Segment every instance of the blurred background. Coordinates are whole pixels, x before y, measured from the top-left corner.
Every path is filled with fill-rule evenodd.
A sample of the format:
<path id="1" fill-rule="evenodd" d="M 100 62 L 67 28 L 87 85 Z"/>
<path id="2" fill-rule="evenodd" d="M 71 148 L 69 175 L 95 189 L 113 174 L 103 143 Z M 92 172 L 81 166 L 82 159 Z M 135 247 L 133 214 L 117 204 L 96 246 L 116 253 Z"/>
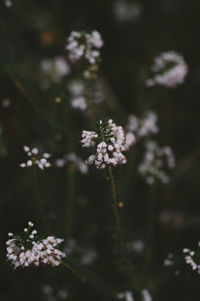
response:
<path id="1" fill-rule="evenodd" d="M 50 83 L 41 72 L 41 61 L 61 56 L 68 60 L 65 48 L 67 38 L 72 30 L 99 30 L 105 43 L 101 54 L 102 60 L 100 67 L 100 84 L 105 96 L 105 101 L 97 115 L 103 118 L 108 116 L 125 127 L 129 113 L 142 117 L 147 110 L 154 110 L 158 115 L 159 133 L 156 138 L 160 145 L 171 145 L 176 158 L 176 168 L 172 173 L 170 183 L 166 185 L 161 184 L 152 190 L 137 173 L 137 165 L 141 158 L 142 146 L 139 146 L 133 161 L 131 156 L 128 167 L 119 168 L 119 177 L 127 180 L 120 182 L 127 206 L 123 213 L 127 226 L 127 237 L 130 244 L 130 257 L 135 266 L 135 276 L 139 288 L 147 288 L 152 292 L 153 300 L 158 301 L 196 300 L 200 299 L 199 288 L 199 275 L 184 265 L 181 258 L 183 247 L 197 248 L 200 229 L 200 191 L 199 187 L 200 169 L 199 113 L 200 77 L 199 15 L 200 3 L 195 0 L 155 0 L 149 1 L 119 0 L 60 0 L 56 1 L 22 0 L 0 0 L 0 35 L 1 39 L 0 56 L 0 186 L 0 272 L 1 276 L 0 289 L 0 301 L 27 300 L 113 300 L 109 296 L 103 297 L 94 286 L 83 285 L 61 266 L 57 268 L 21 269 L 14 271 L 10 265 L 5 262 L 7 233 L 21 231 L 29 220 L 33 221 L 38 231 L 56 235 L 65 239 L 64 249 L 73 254 L 72 263 L 83 266 L 100 275 L 104 282 L 112 283 L 120 291 L 129 290 L 123 277 L 116 277 L 115 269 L 116 263 L 112 263 L 113 253 L 110 226 L 107 185 L 103 176 L 92 167 L 86 176 L 78 172 L 72 164 L 67 164 L 62 168 L 53 167 L 37 173 L 37 185 L 30 170 L 20 168 L 19 164 L 27 160 L 22 145 L 37 146 L 41 151 L 52 153 L 54 161 L 73 151 L 84 160 L 87 156 L 80 146 L 81 133 L 83 129 L 91 129 L 87 115 L 69 109 L 70 105 L 69 94 L 66 90 L 69 81 L 77 77 L 80 71 L 70 65 L 71 73 L 59 82 Z M 145 81 L 149 76 L 149 71 L 155 56 L 164 51 L 174 50 L 182 54 L 189 67 L 189 72 L 184 84 L 174 89 L 145 87 Z M 156 199 L 157 208 L 154 227 L 153 264 L 149 268 L 145 261 L 145 242 L 149 200 Z M 38 211 L 37 199 L 42 203 L 42 211 Z M 169 266 L 162 265 L 166 258 L 171 260 Z M 43 216 L 48 222 L 48 229 L 44 226 Z M 68 210 L 73 202 L 73 212 Z M 117 266 L 120 276 L 120 261 Z"/>

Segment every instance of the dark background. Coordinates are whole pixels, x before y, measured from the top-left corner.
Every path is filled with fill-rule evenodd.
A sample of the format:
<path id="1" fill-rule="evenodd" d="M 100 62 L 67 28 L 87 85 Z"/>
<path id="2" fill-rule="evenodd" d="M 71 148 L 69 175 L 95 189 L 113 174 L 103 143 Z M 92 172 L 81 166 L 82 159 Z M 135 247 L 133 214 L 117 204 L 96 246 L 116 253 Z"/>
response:
<path id="1" fill-rule="evenodd" d="M 114 16 L 112 8 L 114 1 L 94 0 L 56 0 L 41 1 L 37 0 L 13 0 L 12 8 L 6 8 L 2 0 L 0 6 L 0 35 L 1 39 L 0 56 L 1 75 L 0 80 L 0 102 L 5 98 L 10 98 L 11 104 L 9 108 L 0 107 L 0 124 L 3 130 L 0 140 L 0 260 L 1 264 L 0 301 L 17 300 L 45 300 L 41 293 L 41 287 L 46 283 L 50 283 L 56 289 L 65 284 L 70 293 L 69 300 L 94 300 L 95 293 L 87 293 L 92 290 L 82 285 L 61 267 L 57 269 L 44 268 L 29 270 L 13 270 L 5 261 L 5 244 L 8 232 L 16 232 L 22 229 L 29 220 L 34 221 L 38 230 L 44 230 L 37 210 L 33 180 L 30 172 L 18 168 L 18 164 L 24 160 L 23 145 L 36 145 L 58 157 L 63 154 L 73 151 L 84 157 L 84 152 L 80 149 L 79 142 L 82 129 L 88 125 L 84 118 L 78 114 L 62 115 L 67 99 L 58 107 L 54 97 L 62 95 L 63 86 L 53 87 L 46 92 L 39 90 L 38 65 L 43 58 L 66 54 L 64 49 L 67 37 L 71 30 L 87 30 L 96 29 L 101 33 L 105 43 L 102 52 L 102 61 L 100 71 L 120 107 L 121 114 L 113 113 L 122 125 L 126 124 L 128 114 L 132 113 L 142 116 L 147 109 L 153 109 L 158 113 L 159 119 L 160 133 L 157 138 L 161 145 L 169 144 L 173 149 L 176 157 L 177 165 L 172 175 L 170 184 L 157 187 L 156 197 L 159 201 L 159 211 L 168 210 L 172 216 L 168 222 L 163 224 L 156 220 L 155 263 L 147 280 L 142 278 L 144 267 L 141 258 L 136 259 L 138 266 L 136 272 L 141 282 L 153 289 L 154 300 L 165 301 L 189 300 L 196 301 L 199 297 L 199 276 L 183 266 L 179 276 L 174 276 L 174 270 L 163 269 L 162 261 L 170 251 L 179 257 L 184 247 L 196 248 L 198 243 L 200 227 L 199 181 L 200 175 L 199 169 L 200 165 L 199 117 L 200 71 L 199 15 L 200 3 L 196 0 L 177 0 L 137 1 L 142 7 L 141 17 L 136 21 L 120 23 Z M 106 188 L 101 176 L 93 169 L 88 176 L 75 175 L 73 196 L 77 204 L 73 225 L 74 229 L 73 237 L 83 246 L 92 245 L 99 250 L 101 255 L 92 268 L 94 272 L 99 272 L 104 280 L 111 281 L 115 278 L 115 272 L 109 268 L 111 255 L 106 256 L 109 249 L 107 242 L 107 223 L 104 218 Z M 51 232 L 61 237 L 65 237 L 64 229 L 65 221 L 64 213 L 65 201 L 69 194 L 71 177 L 68 168 L 61 170 L 53 168 L 38 174 L 46 216 L 50 222 Z M 150 89 L 145 88 L 144 82 L 147 77 L 154 56 L 166 50 L 175 50 L 182 54 L 189 67 L 189 73 L 184 84 L 175 89 L 154 88 Z M 147 204 L 150 197 L 150 188 L 133 172 L 130 180 L 131 186 L 126 194 L 126 198 L 130 223 L 129 238 L 144 238 L 146 221 L 148 215 Z M 105 300 L 98 296 L 95 300 Z M 124 283 L 119 292 L 125 288 Z M 59 121 L 64 117 L 64 123 Z M 125 172 L 122 167 L 121 174 Z"/>

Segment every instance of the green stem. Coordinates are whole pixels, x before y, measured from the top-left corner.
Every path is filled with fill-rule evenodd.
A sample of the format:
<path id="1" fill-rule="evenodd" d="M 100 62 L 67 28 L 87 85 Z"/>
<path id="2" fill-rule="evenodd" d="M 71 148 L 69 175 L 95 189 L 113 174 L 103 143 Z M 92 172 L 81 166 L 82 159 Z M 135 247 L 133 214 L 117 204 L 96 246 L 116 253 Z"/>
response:
<path id="1" fill-rule="evenodd" d="M 42 203 L 41 199 L 41 195 L 40 186 L 38 181 L 37 168 L 38 167 L 34 166 L 30 169 L 32 169 L 32 173 L 35 187 L 35 196 L 39 213 L 39 215 L 44 225 L 46 231 L 50 230 L 49 229 L 49 226 L 48 221 L 44 212 Z"/>
<path id="2" fill-rule="evenodd" d="M 111 184 L 112 196 L 113 204 L 113 208 L 115 220 L 116 226 L 116 231 L 119 236 L 120 240 L 121 249 L 124 249 L 124 238 L 122 226 L 119 212 L 118 208 L 117 195 L 115 182 L 112 170 L 112 168 L 109 164 L 108 168 L 109 172 L 109 176 Z"/>
<path id="3" fill-rule="evenodd" d="M 75 196 L 75 170 L 73 165 L 71 164 L 68 169 L 67 172 L 67 195 L 66 214 L 66 236 L 69 237 L 72 235 L 73 227 L 73 219 Z"/>
<path id="4" fill-rule="evenodd" d="M 151 187 L 150 196 L 150 197 L 147 208 L 147 222 L 146 241 L 146 263 L 152 265 L 154 260 L 154 252 L 155 232 L 155 228 L 157 212 L 157 183 L 156 183 Z"/>

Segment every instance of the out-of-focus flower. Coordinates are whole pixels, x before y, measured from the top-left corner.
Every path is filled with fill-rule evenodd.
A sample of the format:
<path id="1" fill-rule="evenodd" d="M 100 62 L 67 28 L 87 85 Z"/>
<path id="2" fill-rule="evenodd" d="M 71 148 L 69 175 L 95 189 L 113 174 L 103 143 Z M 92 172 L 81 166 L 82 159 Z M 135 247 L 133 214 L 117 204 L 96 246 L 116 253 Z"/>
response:
<path id="1" fill-rule="evenodd" d="M 41 83 L 41 87 L 44 89 L 49 87 L 51 82 L 55 83 L 59 83 L 62 79 L 65 76 L 69 75 L 71 71 L 71 69 L 69 65 L 65 59 L 61 56 L 57 56 L 57 57 L 51 59 L 49 58 L 45 58 L 41 61 L 40 66 L 41 75 L 43 76 Z"/>
<path id="2" fill-rule="evenodd" d="M 55 165 L 58 167 L 62 167 L 66 164 L 68 163 L 72 163 L 82 174 L 87 174 L 88 172 L 88 165 L 80 158 L 74 153 L 70 153 L 66 155 L 63 158 L 59 159 L 56 160 Z"/>
<path id="3" fill-rule="evenodd" d="M 170 52 L 164 52 L 162 53 L 154 59 L 154 63 L 151 69 L 153 74 L 152 78 L 146 80 L 146 86 L 151 87 L 157 85 L 165 86 L 166 87 L 170 88 L 174 88 L 181 84 L 183 84 L 185 78 L 188 72 L 188 67 L 184 60 L 184 58 L 179 54 L 173 51 L 168 51 Z"/>
<path id="4" fill-rule="evenodd" d="M 145 290 L 142 290 L 142 293 L 143 301 L 152 301 L 152 298 L 148 290 L 147 289 L 143 289 Z"/>
<path id="5" fill-rule="evenodd" d="M 62 259 L 66 257 L 66 254 L 55 248 L 64 240 L 53 236 L 49 236 L 46 238 L 39 237 L 37 231 L 32 229 L 33 225 L 34 226 L 32 222 L 29 222 L 27 228 L 25 228 L 23 232 L 15 235 L 12 233 L 8 233 L 9 239 L 6 244 L 7 244 L 7 260 L 13 265 L 15 269 L 18 267 L 38 266 L 41 264 L 47 265 L 56 266 L 60 265 Z"/>
<path id="6" fill-rule="evenodd" d="M 117 298 L 120 299 L 124 299 L 126 301 L 134 301 L 133 293 L 130 291 L 125 291 L 127 292 L 119 293 L 117 296 Z"/>
<path id="7" fill-rule="evenodd" d="M 175 158 L 173 153 L 170 147 L 169 146 L 161 147 L 158 146 L 156 142 L 151 141 L 146 144 L 146 152 L 142 163 L 139 165 L 138 170 L 141 175 L 145 178 L 146 182 L 150 185 L 154 184 L 155 180 L 159 180 L 164 184 L 169 182 L 169 176 L 165 173 L 165 168 L 169 169 L 173 169 L 175 166 Z"/>
<path id="8" fill-rule="evenodd" d="M 12 5 L 12 4 L 11 0 L 5 0 L 4 2 L 6 7 L 10 8 Z"/>
<path id="9" fill-rule="evenodd" d="M 127 245 L 127 248 L 129 252 L 130 252 L 134 251 L 135 253 L 140 254 L 144 251 L 145 246 L 144 241 L 140 240 L 136 240 L 131 242 L 130 241 Z"/>
<path id="10" fill-rule="evenodd" d="M 173 253 L 169 253 L 167 256 L 167 258 L 165 258 L 163 263 L 164 267 L 170 267 L 174 265 L 174 257 Z"/>
<path id="11" fill-rule="evenodd" d="M 83 58 L 90 64 L 94 64 L 97 63 L 99 56 L 100 58 L 100 53 L 99 49 L 101 49 L 103 45 L 103 41 L 99 32 L 94 30 L 90 33 L 73 31 L 71 33 L 67 40 L 67 43 L 66 48 L 69 53 L 69 59 L 74 63 Z"/>
<path id="12" fill-rule="evenodd" d="M 111 165 L 116 166 L 120 164 L 126 164 L 127 160 L 123 153 L 127 150 L 126 141 L 126 137 L 123 129 L 121 126 L 117 126 L 111 119 L 106 122 L 99 121 L 97 127 L 97 132 L 91 131 L 82 131 L 82 139 L 81 141 L 82 147 L 87 147 L 95 146 L 96 149 L 94 154 L 89 157 L 86 162 L 90 165 L 95 164 L 98 169 L 104 169 L 107 165 Z"/>
<path id="13" fill-rule="evenodd" d="M 32 149 L 28 146 L 24 146 L 24 150 L 28 156 L 29 158 L 27 162 L 25 163 L 21 163 L 19 166 L 22 168 L 34 166 L 38 166 L 39 168 L 43 170 L 45 168 L 49 168 L 51 165 L 49 161 L 48 160 L 51 156 L 51 154 L 47 153 L 40 155 L 38 149 L 36 148 L 32 148 Z"/>
<path id="14" fill-rule="evenodd" d="M 121 22 L 136 22 L 140 18 L 142 11 L 142 7 L 139 3 L 126 1 L 127 0 L 119 0 L 113 3 L 113 12 L 115 19 Z"/>
<path id="15" fill-rule="evenodd" d="M 139 118 L 133 114 L 128 116 L 128 123 L 126 127 L 127 131 L 131 132 L 135 135 L 136 139 L 140 139 L 141 138 L 146 137 L 152 134 L 156 134 L 159 132 L 159 128 L 157 124 L 158 120 L 157 114 L 156 113 L 152 111 L 147 111 L 149 112 L 146 112 L 143 118 Z"/>
<path id="16" fill-rule="evenodd" d="M 1 103 L 1 105 L 3 108 L 7 108 L 10 107 L 11 102 L 9 98 L 4 98 Z"/>

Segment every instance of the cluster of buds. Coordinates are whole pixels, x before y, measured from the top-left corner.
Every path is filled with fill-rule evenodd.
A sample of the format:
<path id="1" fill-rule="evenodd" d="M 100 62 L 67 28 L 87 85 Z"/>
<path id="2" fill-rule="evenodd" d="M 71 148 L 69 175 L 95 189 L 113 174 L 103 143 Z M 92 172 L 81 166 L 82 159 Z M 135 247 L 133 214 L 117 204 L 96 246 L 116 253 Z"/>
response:
<path id="1" fill-rule="evenodd" d="M 133 114 L 129 115 L 128 122 L 127 127 L 126 125 L 127 131 L 131 132 L 135 135 L 137 140 L 141 138 L 146 137 L 152 134 L 156 134 L 159 132 L 159 128 L 157 124 L 158 120 L 157 114 L 155 112 L 151 111 L 147 111 L 143 118 L 141 118 L 141 119 L 134 115 Z"/>
<path id="2" fill-rule="evenodd" d="M 151 87 L 157 85 L 165 86 L 166 87 L 170 88 L 174 88 L 183 83 L 186 76 L 188 72 L 188 67 L 185 62 L 183 57 L 179 54 L 173 51 L 168 51 L 170 52 L 164 52 L 154 59 L 154 63 L 151 69 L 153 74 L 152 78 L 147 80 L 146 82 L 146 86 Z"/>
<path id="3" fill-rule="evenodd" d="M 104 169 L 108 165 L 116 166 L 120 164 L 126 164 L 127 160 L 123 153 L 127 150 L 126 137 L 123 129 L 121 126 L 117 126 L 111 119 L 106 122 L 99 121 L 97 127 L 97 131 L 82 131 L 82 139 L 81 141 L 82 147 L 90 147 L 94 146 L 96 148 L 95 153 L 88 158 L 86 162 L 91 166 L 94 162 L 98 169 Z"/>
<path id="4" fill-rule="evenodd" d="M 92 65 L 97 63 L 98 59 L 100 56 L 100 52 L 98 49 L 102 48 L 103 44 L 103 41 L 99 32 L 94 30 L 90 33 L 73 31 L 71 33 L 67 40 L 66 50 L 67 49 L 69 53 L 69 59 L 74 63 L 79 60 L 83 58 Z"/>
<path id="5" fill-rule="evenodd" d="M 173 153 L 170 147 L 169 146 L 161 147 L 158 146 L 156 142 L 151 141 L 146 144 L 146 152 L 143 161 L 139 166 L 138 170 L 141 175 L 145 178 L 146 182 L 150 185 L 154 184 L 155 180 L 159 180 L 164 184 L 169 182 L 169 176 L 165 173 L 164 168 L 171 169 L 175 168 L 175 158 Z"/>
<path id="6" fill-rule="evenodd" d="M 62 252 L 56 248 L 59 244 L 63 242 L 63 239 L 60 239 L 53 236 L 48 236 L 47 238 L 43 238 L 38 236 L 37 231 L 32 229 L 34 225 L 32 222 L 28 222 L 28 226 L 23 232 L 16 235 L 12 233 L 8 233 L 9 239 L 6 244 L 7 244 L 7 260 L 13 265 L 15 269 L 19 267 L 38 266 L 41 264 L 50 265 L 54 267 L 60 265 L 62 259 L 66 257 L 66 254 Z"/>
<path id="7" fill-rule="evenodd" d="M 89 173 L 88 172 L 88 165 L 80 158 L 74 153 L 70 153 L 61 158 L 56 160 L 55 165 L 58 167 L 63 167 L 65 164 L 70 163 L 74 165 L 74 167 L 80 171 L 80 173 L 85 174 Z"/>
<path id="8" fill-rule="evenodd" d="M 24 150 L 27 154 L 29 158 L 29 159 L 26 163 L 22 163 L 19 165 L 21 168 L 30 167 L 34 165 L 39 167 L 39 168 L 43 170 L 44 168 L 48 168 L 52 165 L 48 162 L 48 159 L 52 156 L 48 153 L 45 153 L 41 155 L 39 155 L 39 152 L 37 148 L 34 148 L 30 149 L 30 147 L 26 146 L 24 146 Z"/>
<path id="9" fill-rule="evenodd" d="M 183 251 L 185 255 L 185 262 L 192 267 L 192 270 L 194 270 L 198 272 L 199 275 L 200 273 L 200 264 L 199 260 L 198 256 L 199 257 L 195 252 L 196 251 L 193 251 L 187 248 L 183 249 Z M 199 242 L 199 246 L 200 248 L 200 244 Z"/>

